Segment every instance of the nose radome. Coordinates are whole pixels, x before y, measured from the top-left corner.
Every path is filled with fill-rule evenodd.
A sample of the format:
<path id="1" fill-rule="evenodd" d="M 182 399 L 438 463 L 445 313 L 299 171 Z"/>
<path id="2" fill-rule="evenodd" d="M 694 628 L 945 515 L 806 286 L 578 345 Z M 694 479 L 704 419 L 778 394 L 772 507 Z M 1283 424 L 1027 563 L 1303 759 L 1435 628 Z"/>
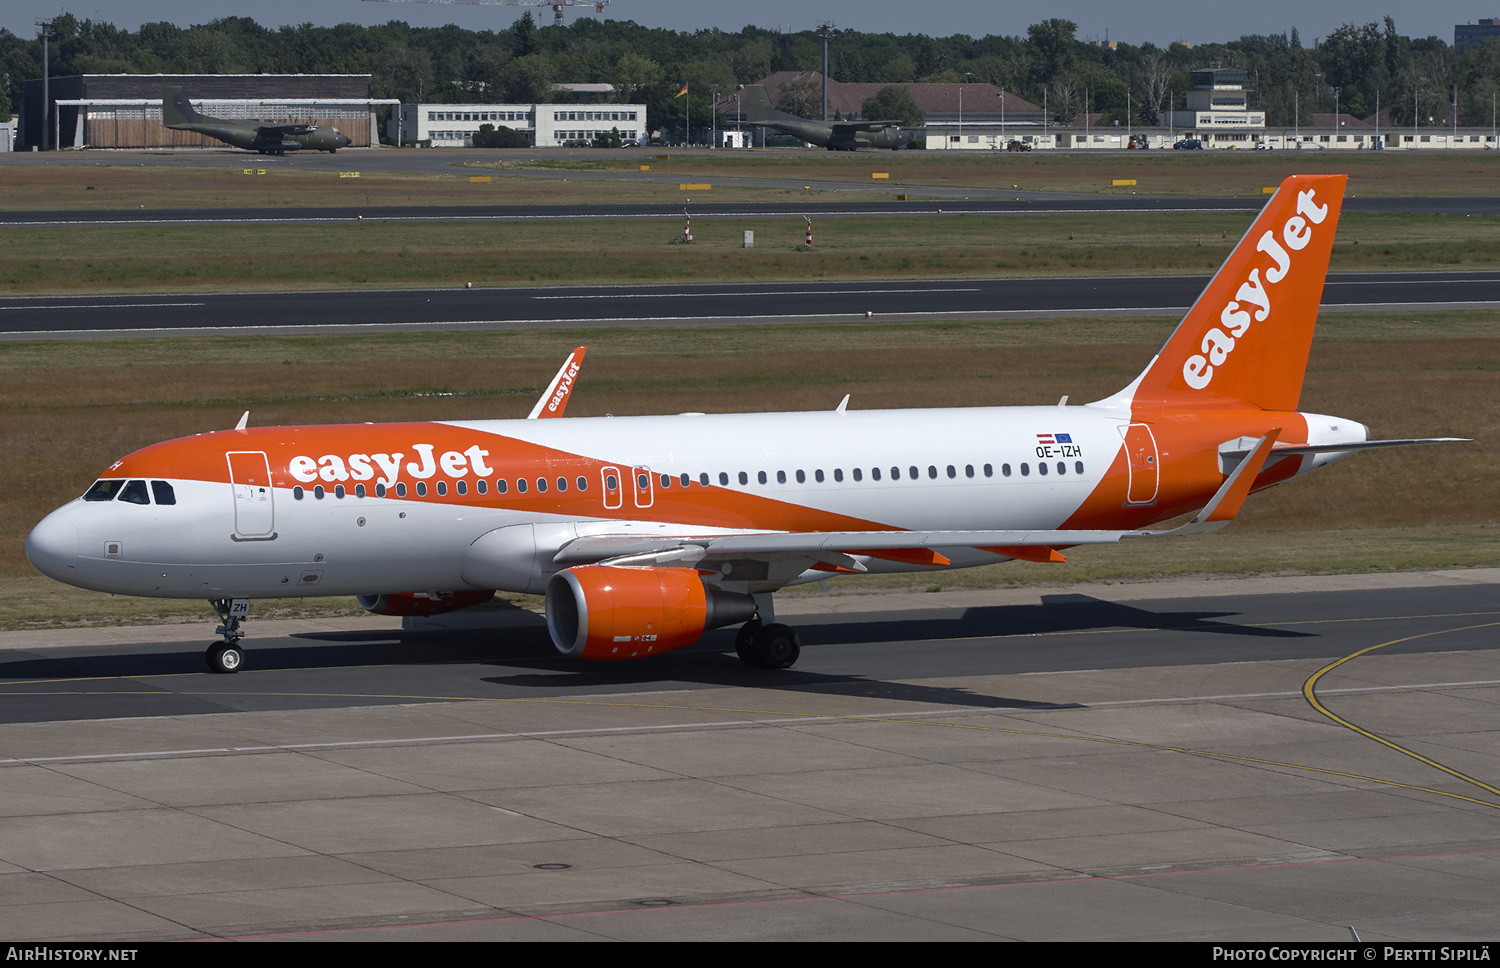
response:
<path id="1" fill-rule="evenodd" d="M 74 523 L 58 510 L 44 518 L 30 533 L 26 541 L 25 550 L 27 558 L 37 570 L 50 577 L 67 582 L 75 572 L 79 545 L 79 533 Z"/>

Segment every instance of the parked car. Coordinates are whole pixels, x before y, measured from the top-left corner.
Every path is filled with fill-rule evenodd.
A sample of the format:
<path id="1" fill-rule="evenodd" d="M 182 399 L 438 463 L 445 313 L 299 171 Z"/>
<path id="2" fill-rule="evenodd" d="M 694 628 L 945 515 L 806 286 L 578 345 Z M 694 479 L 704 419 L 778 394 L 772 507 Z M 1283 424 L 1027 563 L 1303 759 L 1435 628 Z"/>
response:
<path id="1" fill-rule="evenodd" d="M 1180 140 L 1173 145 L 1174 150 L 1202 150 L 1204 146 L 1202 140 L 1191 138 Z"/>
<path id="2" fill-rule="evenodd" d="M 1028 152 L 1034 150 L 1031 144 L 1017 140 L 1011 140 L 1006 146 L 1006 151 L 1017 151 Z"/>
<path id="3" fill-rule="evenodd" d="M 1274 146 L 1267 141 L 1262 140 L 1256 143 L 1255 150 L 1262 151 L 1269 151 L 1274 149 Z"/>

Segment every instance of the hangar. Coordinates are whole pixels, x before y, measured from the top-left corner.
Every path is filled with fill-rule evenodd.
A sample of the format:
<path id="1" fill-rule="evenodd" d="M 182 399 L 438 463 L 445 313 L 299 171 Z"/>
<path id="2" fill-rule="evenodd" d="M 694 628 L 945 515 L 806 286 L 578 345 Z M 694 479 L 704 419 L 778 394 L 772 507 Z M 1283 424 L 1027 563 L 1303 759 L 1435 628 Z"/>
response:
<path id="1" fill-rule="evenodd" d="M 48 106 L 44 116 L 42 78 L 25 81 L 17 148 L 78 148 L 223 147 L 222 142 L 194 132 L 169 130 L 160 123 L 163 91 L 181 86 L 201 113 L 224 118 L 330 125 L 338 128 L 352 139 L 353 148 L 379 144 L 374 107 L 398 102 L 373 99 L 371 75 L 294 74 L 207 75 L 143 74 L 98 74 L 49 78 L 47 94 Z"/>

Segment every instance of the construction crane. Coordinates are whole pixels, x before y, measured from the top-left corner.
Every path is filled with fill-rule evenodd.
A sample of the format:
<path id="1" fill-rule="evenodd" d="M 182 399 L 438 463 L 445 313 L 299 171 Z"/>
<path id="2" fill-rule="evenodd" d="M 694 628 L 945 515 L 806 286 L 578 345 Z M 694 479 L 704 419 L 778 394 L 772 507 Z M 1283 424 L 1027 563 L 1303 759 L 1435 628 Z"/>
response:
<path id="1" fill-rule="evenodd" d="M 366 2 L 387 2 L 480 5 L 498 5 L 540 7 L 551 6 L 554 12 L 554 22 L 560 26 L 564 19 L 564 7 L 593 6 L 598 13 L 602 13 L 612 0 L 366 0 Z"/>

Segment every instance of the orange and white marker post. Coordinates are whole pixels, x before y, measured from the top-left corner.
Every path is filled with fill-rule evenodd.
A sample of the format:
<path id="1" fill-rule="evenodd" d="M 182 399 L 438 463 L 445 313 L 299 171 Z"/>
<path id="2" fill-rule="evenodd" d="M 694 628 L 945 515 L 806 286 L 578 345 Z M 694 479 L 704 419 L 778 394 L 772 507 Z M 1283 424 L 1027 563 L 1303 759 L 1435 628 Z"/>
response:
<path id="1" fill-rule="evenodd" d="M 805 243 L 807 248 L 811 248 L 813 244 L 812 229 L 812 222 L 810 216 L 805 214 L 804 217 L 807 223 L 806 232 L 806 239 Z"/>

